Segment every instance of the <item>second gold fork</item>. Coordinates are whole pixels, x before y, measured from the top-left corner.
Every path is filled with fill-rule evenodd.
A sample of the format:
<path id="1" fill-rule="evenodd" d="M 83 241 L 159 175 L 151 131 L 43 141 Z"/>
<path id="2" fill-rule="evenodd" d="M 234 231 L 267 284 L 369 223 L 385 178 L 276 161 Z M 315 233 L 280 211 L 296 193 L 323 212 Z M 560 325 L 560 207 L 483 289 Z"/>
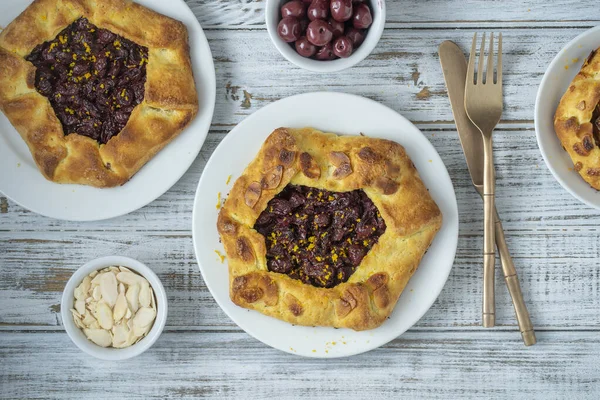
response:
<path id="1" fill-rule="evenodd" d="M 484 264 L 484 277 L 482 315 L 483 327 L 493 327 L 495 323 L 494 269 L 495 263 L 494 211 L 495 207 L 495 175 L 493 159 L 492 132 L 500 120 L 503 108 L 502 93 L 502 37 L 500 33 L 498 41 L 498 58 L 496 68 L 496 74 L 494 74 L 494 37 L 492 32 L 490 39 L 487 61 L 487 70 L 484 66 L 485 58 L 485 34 L 483 34 L 479 56 L 478 68 L 475 69 L 477 34 L 474 35 L 469 61 L 465 89 L 465 108 L 469 118 L 482 134 L 484 146 L 484 185 L 483 189 L 484 207 L 484 244 L 483 248 Z"/>

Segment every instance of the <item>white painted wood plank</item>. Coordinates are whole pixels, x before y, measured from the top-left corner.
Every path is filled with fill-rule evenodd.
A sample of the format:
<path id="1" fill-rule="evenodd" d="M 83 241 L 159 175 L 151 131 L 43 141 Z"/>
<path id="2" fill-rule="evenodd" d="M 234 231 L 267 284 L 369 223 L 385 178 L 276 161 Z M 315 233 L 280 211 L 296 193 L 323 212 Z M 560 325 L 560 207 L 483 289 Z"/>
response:
<path id="1" fill-rule="evenodd" d="M 590 11 L 590 4 L 579 0 L 556 0 L 552 1 L 536 0 L 525 1 L 511 0 L 505 1 L 471 0 L 467 2 L 463 0 L 404 0 L 386 2 L 387 9 L 386 28 L 404 28 L 416 26 L 438 27 L 445 26 L 547 26 L 551 25 L 569 27 L 596 24 L 599 19 L 596 13 Z M 267 1 L 239 0 L 235 1 L 213 0 L 185 0 L 204 28 L 209 29 L 264 28 L 264 8 Z"/>
<path id="2" fill-rule="evenodd" d="M 319 74 L 303 70 L 290 63 L 279 54 L 264 31 L 207 31 L 217 70 L 217 102 L 213 127 L 231 127 L 256 110 L 276 100 L 296 94 L 315 91 L 330 91 L 345 92 L 365 96 L 380 102 L 398 111 L 412 121 L 421 122 L 453 121 L 437 53 L 438 46 L 445 40 L 454 40 L 466 51 L 470 46 L 473 33 L 479 29 L 422 29 L 400 30 L 387 29 L 384 33 L 378 45 L 370 56 L 356 66 L 339 74 Z M 585 29 L 520 29 L 503 30 L 505 107 L 503 117 L 504 121 L 532 121 L 533 109 L 539 83 L 549 64 L 562 47 Z M 583 60 L 587 55 L 583 50 L 564 61 L 573 67 L 572 59 L 579 58 Z"/>
<path id="3" fill-rule="evenodd" d="M 196 263 L 190 236 L 186 234 L 138 233 L 133 239 L 129 233 L 113 233 L 107 238 L 95 233 L 66 232 L 59 235 L 52 233 L 15 233 L 0 235 L 0 245 L 4 250 L 0 279 L 0 323 L 8 328 L 20 329 L 25 325 L 60 325 L 60 300 L 64 286 L 73 271 L 87 260 L 101 256 L 117 254 L 131 256 L 149 265 L 160 277 L 168 295 L 170 307 L 167 324 L 169 328 L 220 329 L 237 327 L 220 309 L 208 291 L 202 279 Z M 600 272 L 597 267 L 600 237 L 598 232 L 556 232 L 508 232 L 508 243 L 513 252 L 526 300 L 536 327 L 546 329 L 600 329 L 597 311 L 600 307 Z M 481 234 L 462 233 L 453 269 L 442 293 L 431 309 L 416 326 L 421 328 L 438 329 L 479 326 L 482 279 L 481 250 Z M 509 297 L 498 268 L 497 279 L 497 325 L 516 329 L 516 321 Z M 213 268 L 225 268 L 215 257 Z"/>
<path id="4" fill-rule="evenodd" d="M 307 359 L 273 350 L 243 333 L 223 332 L 209 334 L 197 332 L 164 333 L 155 346 L 139 357 L 121 362 L 107 362 L 96 360 L 78 350 L 64 333 L 0 333 L 0 398 L 85 398 L 102 399 L 127 398 L 148 398 L 283 399 L 413 399 L 418 398 L 445 399 L 503 399 L 507 398 L 548 399 L 596 399 L 600 373 L 597 358 L 600 337 L 594 332 L 543 332 L 538 335 L 539 344 L 527 349 L 514 336 L 502 332 L 484 331 L 473 334 L 462 332 L 409 332 L 380 349 L 351 358 L 327 360 Z"/>

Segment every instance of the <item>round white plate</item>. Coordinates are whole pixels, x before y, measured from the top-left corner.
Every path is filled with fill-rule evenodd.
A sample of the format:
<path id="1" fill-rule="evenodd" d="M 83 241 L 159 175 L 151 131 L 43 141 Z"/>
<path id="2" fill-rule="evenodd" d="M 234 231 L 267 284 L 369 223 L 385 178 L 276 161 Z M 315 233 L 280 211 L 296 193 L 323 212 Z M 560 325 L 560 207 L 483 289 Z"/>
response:
<path id="1" fill-rule="evenodd" d="M 600 25 L 583 33 L 567 44 L 556 56 L 548 68 L 541 82 L 538 92 L 535 105 L 535 127 L 538 144 L 546 164 L 558 182 L 577 199 L 596 209 L 600 209 L 600 193 L 594 189 L 582 179 L 578 172 L 573 169 L 573 163 L 569 155 L 563 148 L 555 132 L 553 123 L 555 112 L 562 97 L 591 51 L 600 47 Z"/>
<path id="2" fill-rule="evenodd" d="M 139 3 L 161 13 L 181 21 L 188 27 L 193 70 L 199 98 L 199 113 L 192 123 L 175 139 L 154 157 L 126 184 L 118 188 L 101 189 L 80 185 L 66 185 L 54 183 L 45 179 L 38 169 L 25 143 L 4 115 L 0 111 L 0 192 L 23 207 L 40 214 L 58 219 L 82 221 L 100 220 L 123 215 L 143 207 L 160 196 L 175 184 L 188 169 L 197 156 L 203 144 L 210 126 L 214 110 L 216 91 L 216 80 L 212 56 L 208 43 L 200 25 L 193 13 L 183 1 L 139 0 Z M 0 26 L 5 27 L 29 5 L 30 1 L 2 0 L 0 4 Z"/>
<path id="3" fill-rule="evenodd" d="M 196 194 L 193 212 L 193 241 L 198 262 L 205 281 L 215 300 L 230 318 L 249 334 L 268 345 L 289 353 L 312 357 L 339 357 L 357 354 L 376 348 L 394 339 L 415 324 L 431 306 L 443 288 L 453 264 L 458 238 L 458 210 L 452 183 L 443 162 L 432 145 L 414 125 L 394 111 L 372 100 L 348 94 L 322 92 L 298 95 L 278 101 L 263 108 L 248 117 L 231 131 L 218 146 L 204 169 Z M 322 131 L 357 135 L 361 132 L 368 136 L 393 140 L 404 146 L 443 214 L 444 221 L 441 229 L 403 293 L 391 317 L 377 329 L 359 332 L 347 329 L 296 326 L 237 306 L 229 299 L 227 262 L 222 263 L 214 250 L 223 251 L 216 228 L 218 210 L 216 206 L 219 191 L 225 197 L 233 184 L 256 154 L 267 136 L 275 129 L 283 126 L 297 128 L 311 126 Z M 233 175 L 228 185 L 228 175 Z"/>

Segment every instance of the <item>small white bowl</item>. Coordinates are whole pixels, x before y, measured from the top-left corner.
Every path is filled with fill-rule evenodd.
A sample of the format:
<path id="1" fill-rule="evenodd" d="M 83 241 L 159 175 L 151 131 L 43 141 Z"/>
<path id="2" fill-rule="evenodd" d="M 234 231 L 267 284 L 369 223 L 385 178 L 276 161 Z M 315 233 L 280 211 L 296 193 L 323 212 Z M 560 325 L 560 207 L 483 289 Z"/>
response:
<path id="1" fill-rule="evenodd" d="M 75 345 L 85 352 L 97 358 L 105 360 L 125 360 L 136 356 L 144 352 L 154 344 L 162 332 L 166 322 L 167 312 L 167 297 L 163 286 L 156 274 L 150 268 L 138 261 L 127 257 L 119 256 L 109 256 L 92 260 L 81 267 L 71 276 L 65 287 L 61 302 L 61 314 L 64 328 Z M 110 266 L 124 266 L 136 272 L 148 280 L 156 297 L 157 315 L 153 326 L 148 334 L 137 343 L 129 347 L 120 349 L 101 347 L 88 340 L 84 333 L 75 325 L 70 309 L 74 308 L 74 291 L 87 275 L 96 270 L 100 270 Z"/>
<path id="2" fill-rule="evenodd" d="M 372 13 L 373 21 L 362 44 L 350 57 L 327 61 L 316 60 L 300 56 L 290 44 L 282 40 L 277 33 L 277 27 L 281 19 L 280 10 L 281 5 L 290 0 L 267 0 L 265 10 L 266 24 L 269 35 L 275 46 L 279 51 L 287 60 L 300 67 L 315 72 L 334 72 L 343 70 L 352 67 L 367 57 L 373 50 L 379 41 L 383 31 L 385 23 L 386 11 L 385 0 L 368 0 L 369 5 Z"/>
<path id="3" fill-rule="evenodd" d="M 563 149 L 561 143 L 556 134 L 553 125 L 554 115 L 561 98 L 568 88 L 571 82 L 592 50 L 600 47 L 600 26 L 586 31 L 567 44 L 556 56 L 548 68 L 541 82 L 538 92 L 535 105 L 535 127 L 538 144 L 546 164 L 557 181 L 576 198 L 594 208 L 600 209 L 600 193 L 593 188 L 586 182 L 581 177 L 573 168 L 573 163 L 567 152 Z"/>

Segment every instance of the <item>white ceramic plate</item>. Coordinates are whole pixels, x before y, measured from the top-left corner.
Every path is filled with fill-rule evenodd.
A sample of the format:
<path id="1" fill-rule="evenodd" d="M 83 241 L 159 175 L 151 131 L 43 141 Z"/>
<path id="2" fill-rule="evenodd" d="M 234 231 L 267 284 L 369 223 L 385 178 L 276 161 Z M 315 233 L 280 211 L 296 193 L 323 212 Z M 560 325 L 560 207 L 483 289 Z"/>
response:
<path id="1" fill-rule="evenodd" d="M 100 189 L 79 185 L 62 185 L 47 181 L 39 171 L 25 143 L 4 115 L 0 112 L 0 191 L 6 196 L 27 209 L 40 214 L 58 219 L 84 221 L 99 220 L 120 216 L 141 208 L 159 197 L 176 183 L 187 170 L 198 155 L 209 129 L 214 109 L 216 90 L 215 73 L 212 56 L 208 43 L 200 25 L 190 9 L 182 0 L 163 1 L 159 0 L 139 0 L 138 2 L 158 12 L 182 21 L 187 27 L 189 34 L 193 70 L 198 91 L 199 101 L 199 113 L 193 122 L 175 139 L 144 166 L 131 180 L 121 187 L 106 189 Z M 1 0 L 0 5 L 0 26 L 5 27 L 29 5 L 30 1 L 10 0 Z"/>
<path id="2" fill-rule="evenodd" d="M 400 335 L 417 322 L 431 306 L 443 288 L 453 264 L 458 238 L 458 215 L 456 199 L 451 180 L 441 159 L 432 145 L 414 125 L 394 111 L 372 100 L 352 95 L 337 93 L 308 93 L 287 98 L 269 105 L 251 115 L 232 130 L 218 146 L 205 168 L 197 190 L 193 213 L 193 240 L 198 262 L 206 284 L 217 302 L 229 317 L 248 333 L 266 344 L 283 351 L 310 357 L 337 357 L 353 355 L 379 347 Z M 296 326 L 234 305 L 229 298 L 227 263 L 221 263 L 214 250 L 224 252 L 217 233 L 217 195 L 220 191 L 225 197 L 236 179 L 255 156 L 266 137 L 275 129 L 283 126 L 296 128 L 311 126 L 323 131 L 356 135 L 362 132 L 368 136 L 394 140 L 404 146 L 442 212 L 444 221 L 441 229 L 403 293 L 390 319 L 377 329 L 360 332 L 344 329 Z M 226 184 L 229 175 L 233 175 L 230 184 Z"/>
<path id="3" fill-rule="evenodd" d="M 600 47 L 600 26 L 586 31 L 567 44 L 556 56 L 548 68 L 541 82 L 536 99 L 535 110 L 535 127 L 538 144 L 547 166 L 559 183 L 576 198 L 594 208 L 600 209 L 600 193 L 588 185 L 573 168 L 573 163 L 567 152 L 563 148 L 555 132 L 553 124 L 554 115 L 560 101 L 573 79 L 592 50 Z"/>

